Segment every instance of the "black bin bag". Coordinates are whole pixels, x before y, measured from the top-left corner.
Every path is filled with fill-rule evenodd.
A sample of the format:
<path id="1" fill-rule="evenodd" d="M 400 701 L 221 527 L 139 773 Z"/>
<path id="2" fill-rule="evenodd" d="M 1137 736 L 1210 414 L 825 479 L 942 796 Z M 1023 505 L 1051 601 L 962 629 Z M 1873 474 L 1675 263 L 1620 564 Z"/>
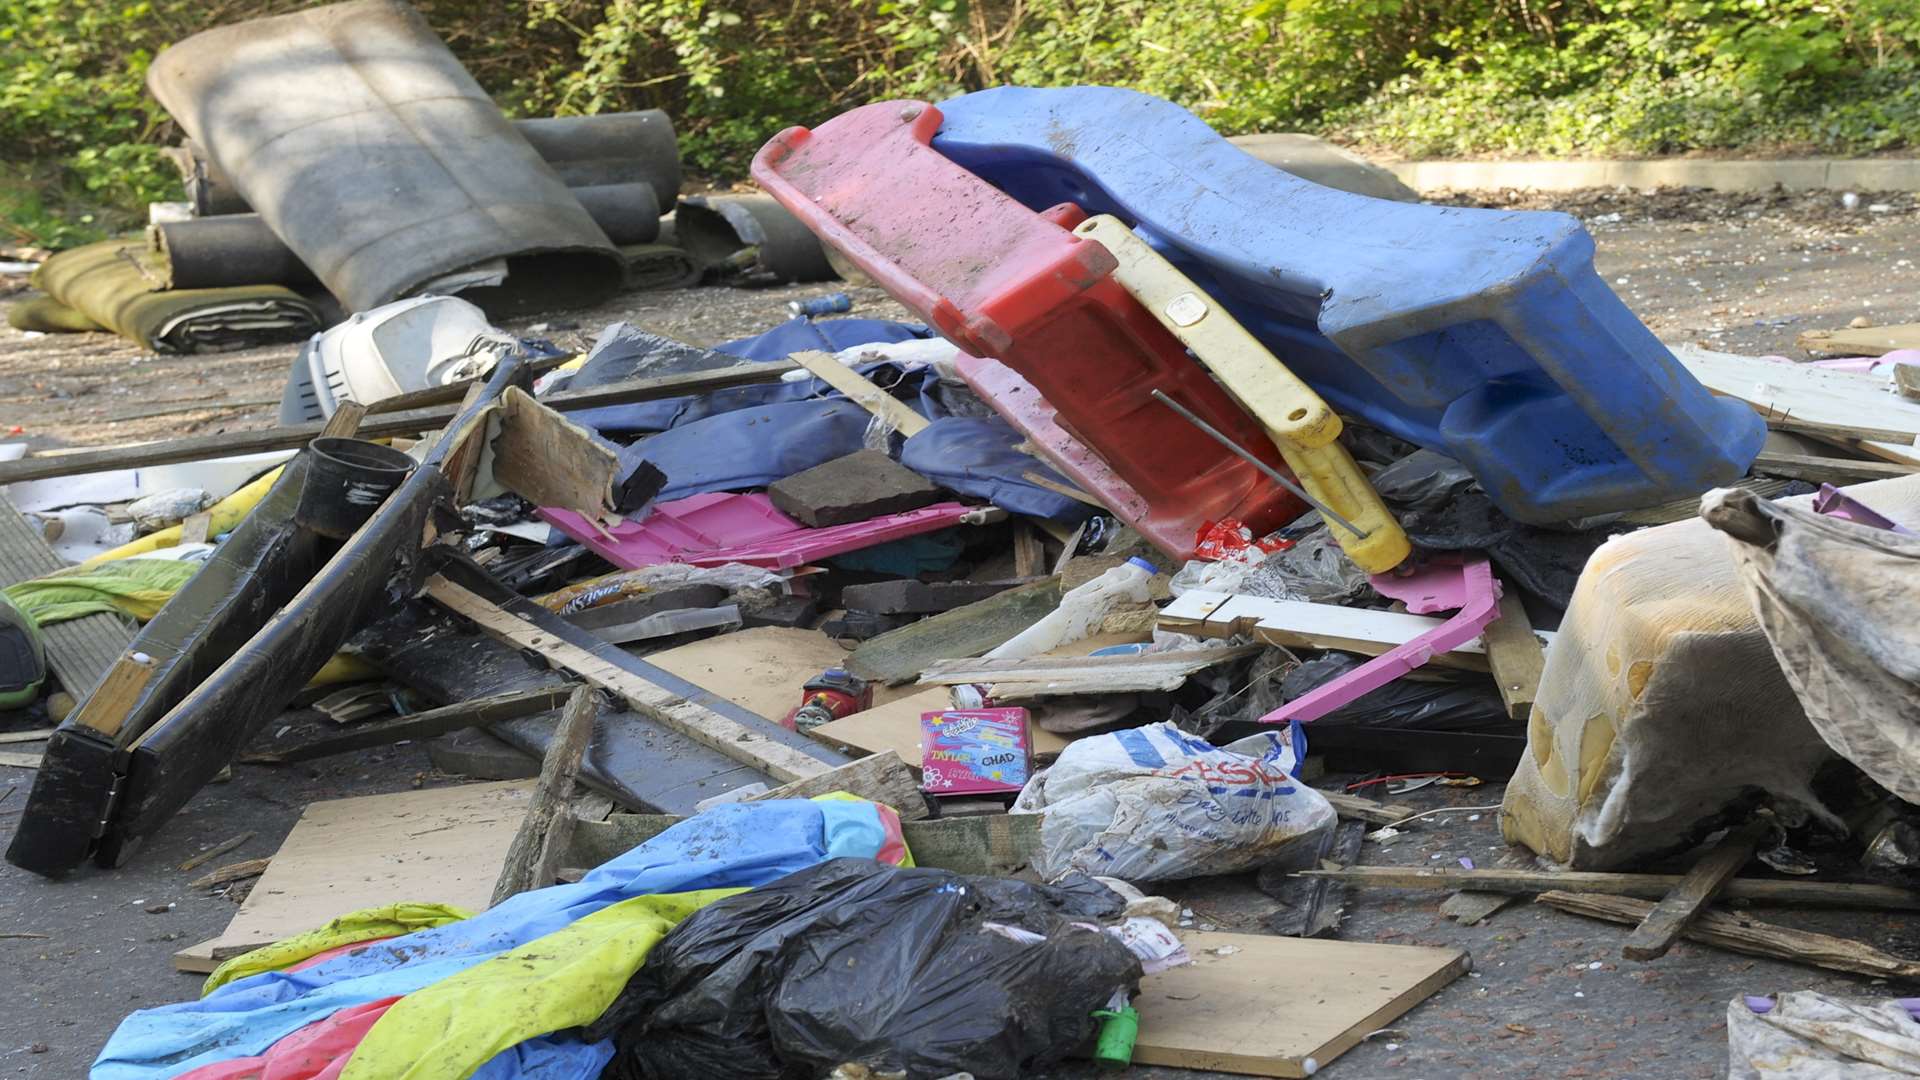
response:
<path id="1" fill-rule="evenodd" d="M 604 1079 L 732 1077 L 793 1080 L 823 1076 L 843 1062 L 930 1079 L 966 1070 L 982 1080 L 1019 1077 L 1066 1056 L 1092 1037 L 1100 1023 L 1090 1014 L 1105 1007 L 1117 989 L 1135 989 L 1142 972 L 1137 958 L 1111 935 L 1074 922 L 1117 914 L 1124 902 L 1091 878 L 1058 888 L 848 858 L 833 860 L 705 907 L 663 938 L 604 1016 L 584 1032 L 590 1040 L 612 1036 L 618 1049 Z"/>

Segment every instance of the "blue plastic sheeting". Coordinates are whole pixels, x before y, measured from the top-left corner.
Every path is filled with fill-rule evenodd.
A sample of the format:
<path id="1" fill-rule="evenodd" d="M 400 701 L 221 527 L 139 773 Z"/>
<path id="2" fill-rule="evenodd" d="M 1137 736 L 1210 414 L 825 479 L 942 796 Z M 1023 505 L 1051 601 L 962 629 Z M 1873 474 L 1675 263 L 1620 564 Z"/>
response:
<path id="1" fill-rule="evenodd" d="M 984 418 L 949 416 L 934 420 L 929 426 L 904 442 L 899 463 L 943 487 L 978 498 L 1014 513 L 1075 525 L 1093 514 L 1093 508 L 1023 478 L 1028 471 L 1068 488 L 1071 482 L 1031 456 L 1014 449 L 1023 437 L 999 417 Z"/>
<path id="2" fill-rule="evenodd" d="M 812 350 L 836 352 L 859 345 L 890 344 L 911 340 L 933 338 L 934 332 L 922 324 L 855 318 L 814 320 L 796 316 L 785 323 L 761 334 L 724 343 L 714 347 L 716 351 L 753 360 L 768 361 L 783 359 L 796 352 Z"/>
<path id="3" fill-rule="evenodd" d="M 92 1080 L 159 1080 L 211 1062 L 261 1054 L 277 1040 L 344 1007 L 409 993 L 557 930 L 610 905 L 637 896 L 716 888 L 757 886 L 833 857 L 875 857 L 890 840 L 877 808 L 868 802 L 782 800 L 715 806 L 593 870 L 579 882 L 522 893 L 470 919 L 400 937 L 299 972 L 266 972 L 230 983 L 201 1000 L 139 1010 L 124 1020 L 92 1066 Z M 551 1035 L 524 1043 L 495 1057 L 475 1075 L 489 1080 L 591 1078 L 605 1061 L 606 1047 Z"/>
<path id="4" fill-rule="evenodd" d="M 1593 271 L 1593 240 L 1570 215 L 1405 204 L 1352 195 L 1295 178 L 1236 149 L 1193 115 L 1164 100 L 1113 87 L 996 88 L 947 100 L 934 148 L 1036 211 L 1071 201 L 1092 214 L 1117 215 L 1218 301 L 1337 408 L 1466 464 L 1499 506 L 1518 520 L 1543 523 L 1648 505 L 1701 492 L 1744 475 L 1764 440 L 1765 425 L 1745 404 L 1711 398 Z"/>
<path id="5" fill-rule="evenodd" d="M 887 344 L 932 337 L 931 329 L 918 324 L 858 318 L 818 320 L 796 317 L 764 333 L 720 344 L 712 351 L 754 361 L 775 361 L 800 351 L 815 350 L 834 352 L 860 345 Z M 662 431 L 701 416 L 776 400 L 794 400 L 798 398 L 761 396 L 792 384 L 737 387 L 698 396 L 599 408 L 568 413 L 569 419 L 613 438 Z M 826 389 L 815 381 L 811 390 L 796 396 L 813 396 Z M 591 357 L 580 373 L 585 374 L 593 362 Z"/>

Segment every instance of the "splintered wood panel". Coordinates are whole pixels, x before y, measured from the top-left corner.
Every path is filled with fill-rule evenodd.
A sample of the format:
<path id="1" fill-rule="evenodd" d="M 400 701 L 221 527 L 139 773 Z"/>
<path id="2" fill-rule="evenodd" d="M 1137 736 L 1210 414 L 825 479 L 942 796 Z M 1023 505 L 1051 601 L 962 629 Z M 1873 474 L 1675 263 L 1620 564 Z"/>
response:
<path id="1" fill-rule="evenodd" d="M 1217 932 L 1185 932 L 1180 935 L 1194 963 L 1147 977 L 1134 1003 L 1141 1016 L 1133 1063 L 1272 1077 L 1307 1077 L 1468 970 L 1468 956 L 1462 950 Z"/>
<path id="2" fill-rule="evenodd" d="M 527 811 L 532 781 L 510 781 L 333 800 L 309 806 L 221 936 L 182 950 L 173 956 L 176 969 L 210 973 L 224 958 L 310 930 L 348 912 L 407 900 L 444 903 L 475 911 L 488 907 L 505 854 Z"/>
<path id="3" fill-rule="evenodd" d="M 819 630 L 776 627 L 760 627 L 724 634 L 645 656 L 646 661 L 760 716 L 776 721 L 801 703 L 802 686 L 828 668 L 847 664 L 848 651 Z M 897 698 L 904 692 L 874 684 L 876 704 Z"/>
<path id="4" fill-rule="evenodd" d="M 923 713 L 950 708 L 950 693 L 945 687 L 920 692 L 812 729 L 809 734 L 817 740 L 852 753 L 874 754 L 893 749 L 908 766 L 917 770 L 921 765 L 921 717 Z M 1057 756 L 1069 742 L 1065 737 L 1029 724 L 1029 740 L 1033 753 L 1042 759 Z"/>

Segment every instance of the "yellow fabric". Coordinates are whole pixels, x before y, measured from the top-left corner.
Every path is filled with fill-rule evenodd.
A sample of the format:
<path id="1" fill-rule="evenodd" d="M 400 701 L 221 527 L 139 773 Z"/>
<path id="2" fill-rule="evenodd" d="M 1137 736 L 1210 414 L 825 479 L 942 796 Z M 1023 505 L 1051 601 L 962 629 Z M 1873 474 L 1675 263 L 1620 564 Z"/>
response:
<path id="1" fill-rule="evenodd" d="M 348 1061 L 340 1080 L 463 1080 L 497 1054 L 530 1038 L 592 1022 L 604 1013 L 665 934 L 700 908 L 745 889 L 715 889 L 637 897 L 609 906 L 566 927 L 403 997 L 374 1024 Z"/>
<path id="2" fill-rule="evenodd" d="M 203 997 L 226 984 L 261 972 L 284 969 L 323 952 L 362 941 L 393 937 L 440 926 L 470 918 L 472 913 L 455 906 L 434 903 L 402 902 L 353 912 L 335 919 L 321 927 L 248 952 L 223 963 L 208 977 L 202 991 Z"/>
<path id="3" fill-rule="evenodd" d="M 381 678 L 385 675 L 380 668 L 358 656 L 344 652 L 335 654 L 308 682 L 307 687 L 316 687 L 363 682 Z"/>
<path id="4" fill-rule="evenodd" d="M 4 591 L 7 598 L 42 626 L 97 613 L 122 612 L 142 622 L 149 620 L 198 570 L 200 565 L 157 558 L 126 559 L 94 567 L 68 567 L 43 577 L 10 585 Z"/>
<path id="5" fill-rule="evenodd" d="M 231 532 L 265 496 L 281 473 L 281 468 L 276 468 L 217 503 L 208 511 L 210 515 L 209 536 Z M 92 557 L 79 565 L 90 567 L 180 544 L 182 526 L 176 525 L 149 534 L 119 547 Z"/>

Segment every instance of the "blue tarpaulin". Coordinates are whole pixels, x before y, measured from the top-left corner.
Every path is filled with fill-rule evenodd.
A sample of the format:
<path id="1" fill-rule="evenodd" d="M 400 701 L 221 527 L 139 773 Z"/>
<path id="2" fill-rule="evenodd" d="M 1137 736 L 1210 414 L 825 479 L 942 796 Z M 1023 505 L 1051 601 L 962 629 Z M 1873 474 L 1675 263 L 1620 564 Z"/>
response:
<path id="1" fill-rule="evenodd" d="M 620 901 L 639 896 L 717 888 L 757 886 L 836 856 L 875 857 L 890 841 L 878 808 L 867 802 L 778 800 L 715 806 L 593 870 L 579 882 L 521 893 L 470 919 L 388 940 L 379 948 L 356 950 L 306 970 L 265 972 L 229 983 L 200 1000 L 139 1010 L 123 1021 L 93 1065 L 92 1080 L 159 1080 L 208 1063 L 261 1054 L 277 1040 L 344 1007 L 411 993 L 502 953 L 552 933 Z M 534 1039 L 496 1057 L 479 1075 L 491 1078 L 575 1076 L 580 1065 L 605 1052 L 574 1040 Z"/>

